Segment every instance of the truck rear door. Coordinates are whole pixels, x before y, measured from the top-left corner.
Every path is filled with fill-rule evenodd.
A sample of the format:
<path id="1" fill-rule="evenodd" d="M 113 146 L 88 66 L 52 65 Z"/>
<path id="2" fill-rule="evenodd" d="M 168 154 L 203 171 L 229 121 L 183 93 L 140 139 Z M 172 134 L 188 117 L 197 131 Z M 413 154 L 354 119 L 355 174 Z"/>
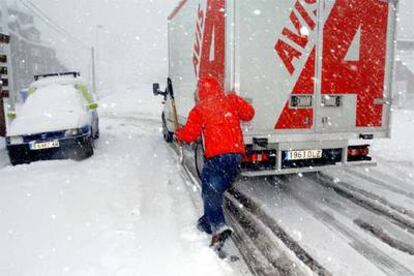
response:
<path id="1" fill-rule="evenodd" d="M 256 110 L 255 120 L 249 125 L 252 133 L 313 133 L 315 129 L 314 118 L 316 62 L 316 45 L 318 37 L 317 11 L 320 6 L 314 1 L 269 0 L 265 1 L 255 1 L 251 0 L 241 1 L 234 0 L 229 2 L 235 2 L 236 41 L 235 46 L 235 87 L 245 98 L 251 98 Z"/>
<path id="2" fill-rule="evenodd" d="M 228 40 L 234 41 L 234 65 L 227 61 L 235 71 L 226 73 L 234 76 L 234 87 L 244 97 L 251 98 L 257 112 L 254 120 L 250 125 L 250 133 L 288 134 L 349 133 L 344 139 L 359 133 L 374 133 L 384 137 L 388 134 L 390 106 L 388 104 L 391 97 L 391 81 L 393 58 L 393 44 L 395 29 L 395 5 L 393 1 L 371 0 L 362 1 L 358 0 L 285 0 L 245 1 L 227 0 L 227 9 L 234 10 L 234 33 L 227 36 Z"/>
<path id="3" fill-rule="evenodd" d="M 316 78 L 319 80 L 316 91 L 315 122 L 317 132 L 340 132 L 377 133 L 385 135 L 388 133 L 390 108 L 393 58 L 396 8 L 392 1 L 368 0 L 325 0 L 320 2 L 320 12 L 319 20 L 320 24 L 317 47 L 318 57 Z"/>

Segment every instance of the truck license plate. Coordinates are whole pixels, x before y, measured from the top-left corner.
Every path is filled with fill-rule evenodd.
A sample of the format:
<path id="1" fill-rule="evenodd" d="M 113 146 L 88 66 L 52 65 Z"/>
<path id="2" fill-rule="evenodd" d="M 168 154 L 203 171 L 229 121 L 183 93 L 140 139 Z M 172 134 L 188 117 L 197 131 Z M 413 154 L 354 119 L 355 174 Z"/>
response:
<path id="1" fill-rule="evenodd" d="M 289 160 L 301 160 L 314 159 L 318 159 L 322 158 L 322 150 L 297 150 L 293 151 L 288 151 L 287 154 L 286 159 Z"/>
<path id="2" fill-rule="evenodd" d="M 30 144 L 30 149 L 33 150 L 40 150 L 54 148 L 59 148 L 60 146 L 60 144 L 58 140 L 53 140 L 53 141 L 38 143 L 34 143 Z"/>

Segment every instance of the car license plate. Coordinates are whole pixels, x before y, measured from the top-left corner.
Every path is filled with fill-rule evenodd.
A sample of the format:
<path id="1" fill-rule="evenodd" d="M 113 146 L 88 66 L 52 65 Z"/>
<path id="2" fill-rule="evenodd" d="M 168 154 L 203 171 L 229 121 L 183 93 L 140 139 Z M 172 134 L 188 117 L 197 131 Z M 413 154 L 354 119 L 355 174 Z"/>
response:
<path id="1" fill-rule="evenodd" d="M 314 159 L 318 159 L 322 158 L 322 150 L 296 150 L 294 151 L 289 151 L 288 150 L 286 159 L 289 160 L 301 160 Z"/>
<path id="2" fill-rule="evenodd" d="M 33 150 L 40 150 L 54 148 L 59 148 L 60 146 L 60 144 L 58 140 L 54 140 L 52 141 L 45 142 L 39 143 L 34 143 L 30 144 L 30 149 Z"/>

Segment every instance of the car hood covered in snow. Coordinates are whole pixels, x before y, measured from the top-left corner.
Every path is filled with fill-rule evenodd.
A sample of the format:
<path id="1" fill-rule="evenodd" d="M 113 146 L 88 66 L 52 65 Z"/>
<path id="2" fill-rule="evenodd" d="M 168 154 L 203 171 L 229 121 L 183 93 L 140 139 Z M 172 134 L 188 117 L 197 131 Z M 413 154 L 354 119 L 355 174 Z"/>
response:
<path id="1" fill-rule="evenodd" d="M 85 101 L 73 85 L 65 85 L 56 84 L 37 89 L 33 94 L 29 96 L 26 102 L 19 111 L 15 120 L 11 124 L 6 135 L 10 136 L 34 134 L 68 129 L 79 128 L 88 124 L 90 115 L 87 110 Z"/>

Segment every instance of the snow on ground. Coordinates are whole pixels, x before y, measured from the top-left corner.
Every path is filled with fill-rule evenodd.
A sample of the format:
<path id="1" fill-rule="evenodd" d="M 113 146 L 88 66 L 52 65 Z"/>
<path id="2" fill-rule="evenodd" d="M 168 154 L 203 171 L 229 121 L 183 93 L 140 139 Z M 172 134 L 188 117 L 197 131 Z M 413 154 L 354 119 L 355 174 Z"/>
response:
<path id="1" fill-rule="evenodd" d="M 337 194 L 331 189 L 325 189 L 315 182 L 308 178 L 297 176 L 291 176 L 283 180 L 273 181 L 264 181 L 260 180 L 242 181 L 238 183 L 238 190 L 252 198 L 263 211 L 273 218 L 284 231 L 326 269 L 334 275 L 413 275 L 414 269 L 413 263 L 414 257 L 403 253 L 387 245 L 354 223 L 357 218 L 366 220 L 377 215 L 366 210 Z M 378 220 L 388 226 L 393 225 L 384 220 Z"/>
<path id="2" fill-rule="evenodd" d="M 81 162 L 69 161 L 47 161 L 14 167 L 8 165 L 3 141 L 0 147 L 0 275 L 144 275 L 240 275 L 227 263 L 218 259 L 208 246 L 209 238 L 196 230 L 194 224 L 198 216 L 184 186 L 183 181 L 177 172 L 177 164 L 168 147 L 163 144 L 159 130 L 158 109 L 159 99 L 144 102 L 147 96 L 138 97 L 147 90 L 126 91 L 122 98 L 115 94 L 101 100 L 101 136 L 94 157 Z"/>
<path id="3" fill-rule="evenodd" d="M 414 145 L 413 141 L 414 133 L 414 110 L 394 110 L 392 117 L 392 132 L 391 130 L 392 139 L 386 139 L 375 142 L 373 146 L 373 151 L 376 157 L 380 158 L 384 160 L 396 162 L 401 163 L 407 163 L 414 167 Z"/>
<path id="4" fill-rule="evenodd" d="M 0 138 L 0 168 L 4 167 L 9 161 L 7 155 L 7 153 L 5 147 L 5 140 Z M 1 181 L 1 177 L 0 179 Z"/>
<path id="5" fill-rule="evenodd" d="M 372 148 L 373 157 L 378 162 L 378 166 L 376 168 L 366 169 L 363 173 L 372 177 L 378 177 L 392 185 L 401 186 L 402 181 L 404 185 L 410 185 L 414 188 L 414 144 L 412 138 L 414 135 L 414 110 L 394 110 L 392 117 L 391 139 L 382 139 L 374 142 Z"/>
<path id="6" fill-rule="evenodd" d="M 121 97 L 116 94 L 109 94 L 100 100 L 100 112 L 114 116 L 136 116 L 154 118 L 159 119 L 161 115 L 162 105 L 161 103 L 162 99 L 161 97 L 155 97 L 152 91 L 152 87 L 130 87 L 122 92 L 123 93 Z M 158 112 L 154 112 L 155 109 Z"/>

